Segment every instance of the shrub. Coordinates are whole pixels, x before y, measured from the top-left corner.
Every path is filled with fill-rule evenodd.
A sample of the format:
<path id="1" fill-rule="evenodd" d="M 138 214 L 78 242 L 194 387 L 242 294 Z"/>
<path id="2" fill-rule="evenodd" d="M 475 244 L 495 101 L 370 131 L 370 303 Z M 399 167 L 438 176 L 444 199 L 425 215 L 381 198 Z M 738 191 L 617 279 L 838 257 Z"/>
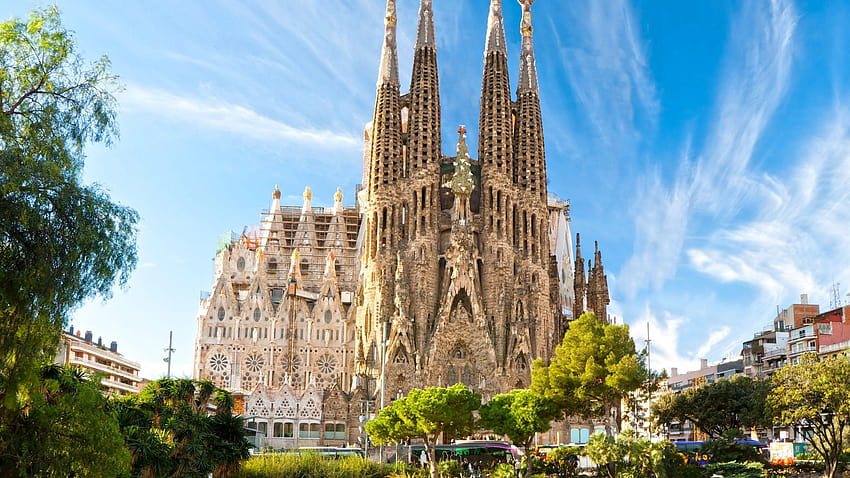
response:
<path id="1" fill-rule="evenodd" d="M 713 463 L 706 466 L 706 471 L 712 474 L 719 474 L 726 478 L 761 478 L 764 474 L 764 465 L 760 463 L 747 463 L 745 464 L 733 462 L 728 462 L 724 463 Z"/>
<path id="2" fill-rule="evenodd" d="M 273 454 L 252 457 L 244 463 L 236 478 L 386 478 L 393 472 L 392 468 L 386 464 L 377 463 L 358 457 L 345 457 L 338 459 L 327 458 L 312 454 L 302 455 Z"/>

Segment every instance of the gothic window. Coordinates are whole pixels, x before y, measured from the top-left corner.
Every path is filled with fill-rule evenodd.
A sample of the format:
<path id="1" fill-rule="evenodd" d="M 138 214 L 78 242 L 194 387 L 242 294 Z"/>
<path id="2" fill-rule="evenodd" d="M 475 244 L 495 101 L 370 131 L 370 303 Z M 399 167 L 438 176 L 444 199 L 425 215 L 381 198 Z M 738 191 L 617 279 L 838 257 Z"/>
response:
<path id="1" fill-rule="evenodd" d="M 223 307 L 219 307 L 217 312 L 217 316 L 219 321 L 223 321 L 225 317 L 225 310 Z"/>
<path id="2" fill-rule="evenodd" d="M 457 372 L 454 367 L 450 365 L 447 370 L 446 375 L 446 381 L 448 386 L 458 383 L 458 377 Z"/>
<path id="3" fill-rule="evenodd" d="M 259 308 L 255 308 L 253 314 L 253 319 L 256 321 L 254 322 L 259 322 L 261 317 L 261 312 Z"/>
<path id="4" fill-rule="evenodd" d="M 223 373 L 227 369 L 229 365 L 229 361 L 225 355 L 220 353 L 216 353 L 211 356 L 209 362 L 209 368 L 213 371 L 219 373 Z"/>
<path id="5" fill-rule="evenodd" d="M 265 365 L 265 361 L 263 357 L 257 353 L 253 353 L 248 355 L 245 361 L 245 365 L 246 369 L 252 372 L 256 373 L 261 371 Z"/>
<path id="6" fill-rule="evenodd" d="M 308 260 L 306 259 L 302 259 L 300 266 L 302 272 L 307 272 L 310 270 L 310 266 Z"/>
<path id="7" fill-rule="evenodd" d="M 275 272 L 277 269 L 277 262 L 276 258 L 272 257 L 273 258 L 270 258 L 267 264 L 267 268 L 269 272 Z"/>
<path id="8" fill-rule="evenodd" d="M 463 367 L 461 382 L 470 387 L 473 385 L 473 376 L 471 368 L 467 365 Z"/>
<path id="9" fill-rule="evenodd" d="M 461 359 L 461 360 L 466 358 L 466 354 L 465 353 L 461 347 L 456 347 L 451 353 L 451 357 L 454 359 Z"/>
<path id="10" fill-rule="evenodd" d="M 324 313 L 324 319 L 327 324 L 330 324 L 332 321 L 333 314 L 332 313 L 330 310 L 326 310 Z"/>
<path id="11" fill-rule="evenodd" d="M 237 261 L 237 270 L 240 272 L 244 271 L 245 265 L 245 261 L 244 257 L 240 257 Z"/>

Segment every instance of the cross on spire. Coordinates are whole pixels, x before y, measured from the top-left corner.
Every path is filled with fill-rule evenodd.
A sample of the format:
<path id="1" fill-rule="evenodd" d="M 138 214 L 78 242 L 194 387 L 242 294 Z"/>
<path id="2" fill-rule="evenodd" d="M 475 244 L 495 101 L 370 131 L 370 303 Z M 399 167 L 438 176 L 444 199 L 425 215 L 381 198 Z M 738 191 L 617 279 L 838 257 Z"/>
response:
<path id="1" fill-rule="evenodd" d="M 463 135 L 467 133 L 467 130 L 466 130 L 464 125 L 460 125 L 457 131 L 459 134 Z"/>

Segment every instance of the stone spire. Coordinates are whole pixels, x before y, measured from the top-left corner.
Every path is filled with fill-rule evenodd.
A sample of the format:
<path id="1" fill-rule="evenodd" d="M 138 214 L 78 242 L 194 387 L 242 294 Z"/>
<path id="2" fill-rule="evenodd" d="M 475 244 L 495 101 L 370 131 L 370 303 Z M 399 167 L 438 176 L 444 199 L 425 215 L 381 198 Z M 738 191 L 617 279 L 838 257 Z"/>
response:
<path id="1" fill-rule="evenodd" d="M 520 55 L 520 70 L 517 90 L 515 134 L 513 176 L 516 184 L 533 195 L 538 197 L 544 205 L 547 197 L 546 188 L 546 168 L 542 121 L 532 37 L 531 6 L 534 0 L 519 0 L 523 10 L 521 25 L 522 41 L 522 49 Z"/>
<path id="2" fill-rule="evenodd" d="M 387 84 L 399 85 L 398 68 L 398 58 L 396 40 L 396 25 L 397 21 L 395 0 L 387 0 L 385 23 L 385 33 L 377 84 L 379 86 Z"/>
<path id="3" fill-rule="evenodd" d="M 383 189 L 398 179 L 401 162 L 401 114 L 398 72 L 398 58 L 396 44 L 396 13 L 395 0 L 387 0 L 385 22 L 386 26 L 379 71 L 374 115 L 369 136 L 369 179 L 367 183 L 369 195 Z"/>
<path id="4" fill-rule="evenodd" d="M 411 173 L 415 175 L 414 171 L 421 168 L 426 168 L 426 175 L 432 179 L 439 175 L 439 166 L 441 159 L 441 115 L 434 20 L 431 0 L 422 0 L 420 5 L 417 38 L 415 46 L 410 91 L 410 105 L 408 121 L 409 140 L 407 148 Z M 419 188 L 427 185 L 420 183 Z"/>
<path id="5" fill-rule="evenodd" d="M 596 315 L 598 320 L 607 324 L 607 307 L 610 303 L 610 298 L 607 280 L 602 263 L 601 253 L 598 247 L 598 242 L 595 242 L 594 261 L 589 275 L 588 288 L 588 305 Z"/>
<path id="6" fill-rule="evenodd" d="M 487 36 L 485 48 L 485 56 L 491 52 L 498 52 L 506 56 L 506 44 L 503 20 L 501 0 L 491 0 L 488 19 Z"/>
<path id="7" fill-rule="evenodd" d="M 432 6 L 432 0 L 421 0 L 419 14 L 419 19 L 415 49 L 416 50 L 426 47 L 436 48 L 435 31 Z"/>
<path id="8" fill-rule="evenodd" d="M 482 165 L 482 179 L 501 177 L 510 183 L 512 172 L 512 132 L 511 125 L 513 116 L 511 110 L 512 103 L 511 99 L 501 4 L 501 0 L 491 0 L 488 21 L 488 29 L 485 47 L 485 57 L 481 92 L 478 155 Z M 496 185 L 501 189 L 508 183 Z"/>
<path id="9" fill-rule="evenodd" d="M 525 90 L 530 90 L 537 91 L 538 87 L 537 77 L 532 36 L 533 30 L 531 19 L 531 5 L 535 0 L 518 0 L 522 5 L 522 19 L 521 24 L 522 44 L 520 56 L 520 70 L 518 82 L 518 92 Z"/>
<path id="10" fill-rule="evenodd" d="M 576 233 L 576 252 L 574 274 L 574 294 L 573 319 L 578 319 L 585 310 L 584 305 L 587 287 L 585 273 L 585 259 L 581 256 L 580 234 Z"/>

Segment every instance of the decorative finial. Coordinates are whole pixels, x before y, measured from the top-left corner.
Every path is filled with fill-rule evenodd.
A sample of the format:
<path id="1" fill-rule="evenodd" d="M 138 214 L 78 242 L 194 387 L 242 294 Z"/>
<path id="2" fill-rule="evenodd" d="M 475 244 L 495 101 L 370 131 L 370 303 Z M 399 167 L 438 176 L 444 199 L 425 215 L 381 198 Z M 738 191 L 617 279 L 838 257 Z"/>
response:
<path id="1" fill-rule="evenodd" d="M 291 259 L 292 263 L 296 263 L 299 259 L 300 257 L 300 253 L 297 249 L 293 249 L 291 256 Z"/>
<path id="2" fill-rule="evenodd" d="M 464 125 L 460 125 L 457 131 L 461 135 L 465 135 L 467 131 Z"/>
<path id="3" fill-rule="evenodd" d="M 378 86 L 386 84 L 398 85 L 398 65 L 396 41 L 396 25 L 397 21 L 395 0 L 387 0 L 385 22 L 385 31 L 378 77 Z"/>
<path id="4" fill-rule="evenodd" d="M 281 196 L 281 193 L 279 189 L 279 185 L 276 184 L 272 195 L 273 199 L 277 199 L 279 200 Z"/>
<path id="5" fill-rule="evenodd" d="M 304 190 L 303 195 L 303 199 L 306 201 L 311 201 L 312 199 L 312 193 L 311 189 L 308 185 Z"/>
<path id="6" fill-rule="evenodd" d="M 533 31 L 533 27 L 531 21 L 531 13 L 530 8 L 534 1 L 535 0 L 517 0 L 522 6 L 523 10 L 522 14 L 521 33 L 523 37 L 531 36 Z"/>
<path id="7" fill-rule="evenodd" d="M 338 187 L 334 195 L 334 198 L 335 202 L 340 203 L 341 203 L 343 199 L 343 195 L 342 191 L 340 187 Z"/>
<path id="8" fill-rule="evenodd" d="M 485 47 L 485 56 L 492 51 L 500 52 L 501 54 L 506 55 L 506 46 L 503 21 L 502 8 L 502 4 L 501 0 L 491 0 L 488 18 L 487 35 Z"/>

